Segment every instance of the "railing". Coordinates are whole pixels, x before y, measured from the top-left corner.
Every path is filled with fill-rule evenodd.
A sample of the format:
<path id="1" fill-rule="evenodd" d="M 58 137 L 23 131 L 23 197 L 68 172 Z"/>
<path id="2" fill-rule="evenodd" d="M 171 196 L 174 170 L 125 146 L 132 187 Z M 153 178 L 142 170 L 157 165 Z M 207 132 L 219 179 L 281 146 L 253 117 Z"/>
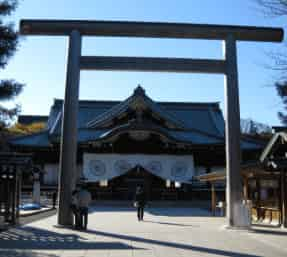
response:
<path id="1" fill-rule="evenodd" d="M 40 204 L 43 206 L 53 206 L 53 199 L 52 195 L 50 191 L 41 191 L 40 200 Z M 23 205 L 28 203 L 32 203 L 33 201 L 32 192 L 22 192 L 20 199 L 20 205 Z"/>

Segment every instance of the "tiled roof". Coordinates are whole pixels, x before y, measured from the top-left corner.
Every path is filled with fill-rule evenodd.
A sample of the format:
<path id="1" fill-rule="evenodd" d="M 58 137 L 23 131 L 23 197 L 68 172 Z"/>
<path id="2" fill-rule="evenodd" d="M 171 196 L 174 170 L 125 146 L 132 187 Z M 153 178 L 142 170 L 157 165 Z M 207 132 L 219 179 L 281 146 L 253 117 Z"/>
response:
<path id="1" fill-rule="evenodd" d="M 217 102 L 207 103 L 194 103 L 158 102 L 154 102 L 149 98 L 147 98 L 154 111 L 168 120 L 180 126 L 184 126 L 185 130 L 195 129 L 211 135 L 222 137 L 224 136 L 224 121 L 222 113 Z M 79 101 L 78 125 L 78 129 L 87 128 L 89 124 L 100 121 L 113 117 L 114 113 L 117 113 L 116 110 L 120 110 L 121 103 L 125 103 L 123 108 L 126 108 L 128 100 L 122 102 L 118 101 Z M 62 110 L 63 100 L 56 99 L 53 106 L 52 106 L 48 122 L 48 128 L 51 134 L 60 134 L 62 118 L 61 114 Z"/>
<path id="2" fill-rule="evenodd" d="M 116 117 L 126 111 L 134 102 L 140 99 L 140 103 L 145 105 L 145 108 L 149 108 L 153 113 L 174 126 L 174 128 L 168 127 L 156 127 L 156 123 L 146 128 L 148 130 L 156 129 L 171 139 L 189 144 L 204 145 L 224 145 L 224 121 L 222 113 L 217 102 L 207 103 L 165 102 L 155 102 L 146 95 L 142 88 L 137 88 L 132 96 L 123 101 L 79 101 L 78 126 L 78 141 L 81 143 L 100 140 L 107 137 L 114 131 L 120 131 L 119 127 L 109 128 L 100 125 L 107 121 Z M 61 132 L 62 110 L 63 100 L 56 99 L 51 109 L 47 125 L 46 132 L 36 134 L 16 139 L 11 142 L 13 145 L 47 146 L 52 142 L 59 142 L 59 137 Z M 247 149 L 260 149 L 262 146 L 253 141 L 243 140 L 241 144 L 242 148 Z M 128 130 L 132 128 L 127 124 L 123 129 Z"/>
<path id="3" fill-rule="evenodd" d="M 222 139 L 195 131 L 169 131 L 167 130 L 165 135 L 171 139 L 179 142 L 183 142 L 187 144 L 202 145 L 224 145 L 224 139 Z M 16 146 L 39 147 L 50 147 L 51 143 L 48 132 L 46 131 L 40 133 L 16 138 L 10 141 L 11 144 Z M 78 143 L 85 143 L 95 141 L 100 141 L 106 139 L 111 136 L 113 131 L 108 129 L 99 130 L 89 129 L 79 129 L 78 134 Z M 259 150 L 263 148 L 263 145 L 257 142 L 243 139 L 241 141 L 241 148 L 244 150 Z"/>
<path id="4" fill-rule="evenodd" d="M 50 145 L 49 136 L 47 131 L 43 131 L 43 132 L 17 137 L 11 140 L 10 139 L 10 144 L 15 145 L 27 146 L 32 147 L 47 147 Z"/>
<path id="5" fill-rule="evenodd" d="M 128 98 L 124 101 L 116 105 L 89 122 L 88 122 L 87 126 L 91 128 L 95 128 L 102 125 L 107 121 L 119 116 L 120 115 L 125 112 L 130 108 L 138 108 L 135 106 L 139 105 L 143 108 L 150 109 L 154 113 L 161 117 L 165 120 L 174 125 L 174 127 L 183 129 L 184 125 L 182 121 L 173 116 L 172 113 L 169 113 L 164 110 L 155 102 L 150 99 L 145 93 L 144 89 L 139 86 L 134 91 L 133 95 Z"/>
<path id="6" fill-rule="evenodd" d="M 48 116 L 32 115 L 19 115 L 18 119 L 18 123 L 24 124 L 27 125 L 38 122 L 42 122 L 46 123 L 48 119 Z"/>
<path id="7" fill-rule="evenodd" d="M 276 145 L 279 141 L 279 144 L 287 146 L 287 133 L 286 131 L 282 131 L 280 132 L 275 133 L 266 146 L 260 157 L 260 161 L 263 162 L 267 161 L 268 157 L 270 157 L 271 153 L 276 149 Z"/>

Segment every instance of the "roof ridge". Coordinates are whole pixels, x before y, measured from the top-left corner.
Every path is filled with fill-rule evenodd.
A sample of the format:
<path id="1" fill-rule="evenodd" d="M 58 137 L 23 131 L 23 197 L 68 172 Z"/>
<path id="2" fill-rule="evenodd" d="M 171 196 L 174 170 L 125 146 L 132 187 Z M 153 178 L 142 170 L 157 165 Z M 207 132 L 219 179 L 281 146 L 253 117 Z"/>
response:
<path id="1" fill-rule="evenodd" d="M 149 97 L 145 94 L 145 90 L 140 86 L 138 86 L 134 91 L 132 95 L 127 98 L 123 101 L 115 105 L 110 109 L 103 113 L 87 123 L 87 126 L 92 127 L 97 126 L 95 125 L 100 124 L 110 119 L 116 115 L 119 115 L 136 102 L 139 101 L 143 101 L 143 103 L 156 113 L 157 113 L 165 119 L 172 123 L 174 127 L 175 126 L 179 127 L 184 128 L 185 126 L 183 122 L 179 120 L 171 114 L 164 108 L 154 101 Z"/>
<path id="2" fill-rule="evenodd" d="M 220 107 L 219 106 L 220 102 L 219 101 L 205 102 L 188 102 L 184 101 L 180 102 L 170 101 L 160 101 L 152 100 L 156 103 L 162 105 L 160 104 L 167 105 L 197 105 L 208 106 L 212 105 Z M 115 104 L 119 103 L 124 102 L 127 98 L 123 100 L 99 100 L 79 99 L 79 103 L 86 103 L 90 104 L 103 103 L 108 103 Z M 55 98 L 54 100 L 54 104 L 62 104 L 64 100 L 64 99 Z"/>
<path id="3" fill-rule="evenodd" d="M 33 136 L 36 136 L 42 134 L 48 133 L 50 132 L 46 129 L 43 130 L 38 132 L 34 132 L 30 134 L 20 135 L 14 137 L 9 140 L 9 142 L 16 140 L 17 140 Z"/>

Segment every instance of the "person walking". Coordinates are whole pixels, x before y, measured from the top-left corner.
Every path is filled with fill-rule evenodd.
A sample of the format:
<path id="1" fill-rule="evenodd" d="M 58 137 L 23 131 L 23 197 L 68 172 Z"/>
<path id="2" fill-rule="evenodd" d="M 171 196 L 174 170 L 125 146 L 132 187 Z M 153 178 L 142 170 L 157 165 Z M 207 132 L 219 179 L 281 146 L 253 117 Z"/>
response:
<path id="1" fill-rule="evenodd" d="M 83 185 L 81 189 L 78 193 L 77 195 L 79 211 L 80 213 L 80 228 L 85 230 L 87 229 L 88 219 L 88 211 L 89 205 L 91 201 L 91 195 L 89 191 L 87 190 L 87 186 L 85 185 Z"/>
<path id="2" fill-rule="evenodd" d="M 138 221 L 143 221 L 144 212 L 144 208 L 146 204 L 146 198 L 145 193 L 142 187 L 143 186 L 138 186 L 136 190 L 135 199 L 135 205 L 137 208 L 137 213 Z"/>

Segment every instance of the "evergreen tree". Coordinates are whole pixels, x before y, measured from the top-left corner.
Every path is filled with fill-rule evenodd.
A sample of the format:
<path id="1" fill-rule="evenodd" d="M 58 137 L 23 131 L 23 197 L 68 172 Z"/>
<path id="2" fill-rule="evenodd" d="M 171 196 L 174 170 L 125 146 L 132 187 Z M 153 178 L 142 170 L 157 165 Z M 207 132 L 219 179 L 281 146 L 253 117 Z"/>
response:
<path id="1" fill-rule="evenodd" d="M 17 5 L 17 0 L 0 0 L 0 69 L 4 69 L 7 65 L 8 61 L 13 55 L 17 49 L 18 43 L 18 34 L 15 30 L 13 24 L 4 22 L 4 18 L 9 15 L 16 9 Z M 18 95 L 19 95 L 23 88 L 23 84 L 17 82 L 12 79 L 0 79 L 0 101 L 8 101 L 14 99 Z M 12 108 L 7 108 L 0 104 L 0 130 L 3 130 L 19 112 L 19 105 Z"/>

